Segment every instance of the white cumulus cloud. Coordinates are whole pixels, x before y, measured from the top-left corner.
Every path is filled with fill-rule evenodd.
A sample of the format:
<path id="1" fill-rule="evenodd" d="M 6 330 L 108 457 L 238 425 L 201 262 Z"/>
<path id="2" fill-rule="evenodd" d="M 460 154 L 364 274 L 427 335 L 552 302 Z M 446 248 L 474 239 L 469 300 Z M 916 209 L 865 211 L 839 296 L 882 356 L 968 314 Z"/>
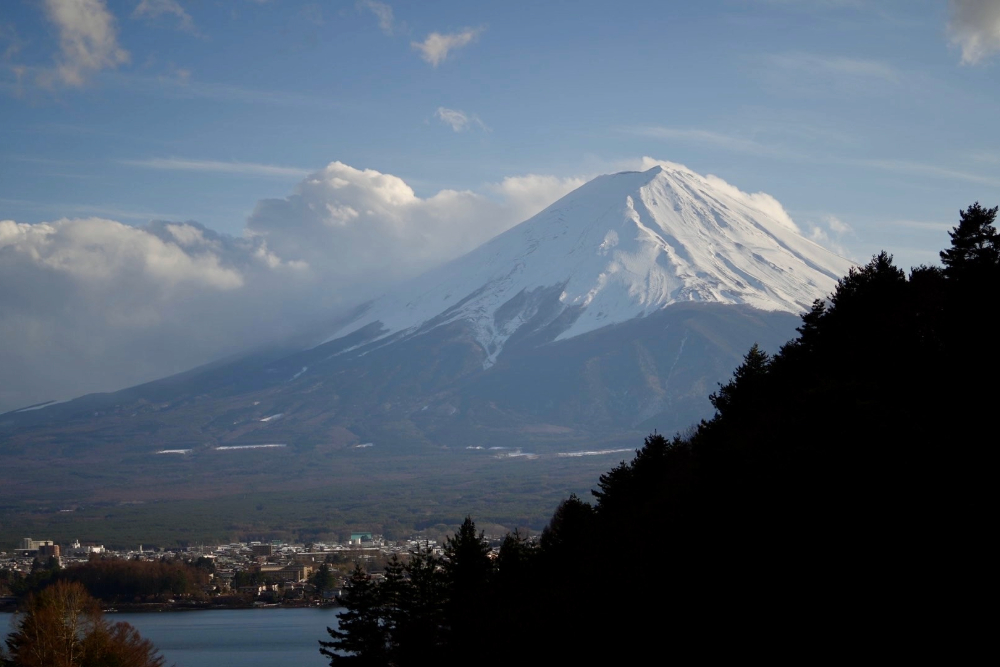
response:
<path id="1" fill-rule="evenodd" d="M 423 42 L 411 42 L 411 47 L 420 52 L 421 58 L 435 67 L 446 60 L 450 51 L 466 46 L 475 40 L 484 28 L 466 28 L 458 32 L 446 34 L 435 32 L 430 33 Z"/>
<path id="2" fill-rule="evenodd" d="M 535 213 L 579 184 L 577 180 L 534 176 L 518 177 L 485 187 L 496 198 L 470 191 L 445 190 L 421 199 L 402 178 L 370 169 L 360 169 L 335 161 L 304 180 L 290 197 L 260 201 L 247 223 L 248 233 L 266 240 L 270 248 L 280 256 L 299 259 L 325 272 L 325 279 L 360 297 L 375 296 L 389 281 L 403 279 L 470 250 Z"/>
<path id="3" fill-rule="evenodd" d="M 489 186 L 489 190 L 499 195 L 517 209 L 516 217 L 521 215 L 525 219 L 538 212 L 557 200 L 585 183 L 588 179 L 581 177 L 558 177 L 550 175 L 526 174 L 528 175 L 506 177 L 500 182 Z"/>
<path id="4" fill-rule="evenodd" d="M 1000 50 L 1000 3 L 996 0 L 950 0 L 950 16 L 948 28 L 952 43 L 957 45 L 961 48 L 963 64 L 976 65 Z"/>
<path id="5" fill-rule="evenodd" d="M 44 0 L 45 15 L 58 28 L 60 48 L 55 76 L 65 84 L 73 86 L 82 86 L 89 74 L 105 69 L 114 68 L 129 61 L 129 54 L 118 43 L 116 21 L 103 0 Z"/>

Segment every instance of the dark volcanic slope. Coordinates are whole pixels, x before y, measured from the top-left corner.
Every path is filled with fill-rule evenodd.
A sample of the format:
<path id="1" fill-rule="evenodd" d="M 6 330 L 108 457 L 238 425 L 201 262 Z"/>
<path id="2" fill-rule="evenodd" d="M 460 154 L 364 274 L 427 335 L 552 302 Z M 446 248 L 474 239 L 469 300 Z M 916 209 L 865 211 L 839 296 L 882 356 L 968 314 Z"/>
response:
<path id="1" fill-rule="evenodd" d="M 359 340 L 345 339 L 291 355 L 260 354 L 111 394 L 94 395 L 39 410 L 4 415 L 0 421 L 4 463 L 18 482 L 5 486 L 6 492 L 33 493 L 43 472 L 49 479 L 62 478 L 82 493 L 106 488 L 110 474 L 116 487 L 138 487 L 159 497 L 171 497 L 192 483 L 189 470 L 166 464 L 178 457 L 210 466 L 196 484 L 238 489 L 241 480 L 267 474 L 269 488 L 325 482 L 327 477 L 314 478 L 312 462 L 353 451 L 355 445 L 373 443 L 371 460 L 400 455 L 414 456 L 444 446 L 466 455 L 465 447 L 519 447 L 543 457 L 613 442 L 635 443 L 635 436 L 655 428 L 668 432 L 685 428 L 711 412 L 706 396 L 725 378 L 754 341 L 773 351 L 792 336 L 798 319 L 786 313 L 768 313 L 741 306 L 686 304 L 560 342 L 512 341 L 495 365 L 483 370 L 484 351 L 460 321 L 389 345 L 371 344 L 350 349 Z M 214 448 L 279 443 L 286 447 L 224 455 Z M 155 454 L 164 449 L 191 449 L 187 454 Z"/>

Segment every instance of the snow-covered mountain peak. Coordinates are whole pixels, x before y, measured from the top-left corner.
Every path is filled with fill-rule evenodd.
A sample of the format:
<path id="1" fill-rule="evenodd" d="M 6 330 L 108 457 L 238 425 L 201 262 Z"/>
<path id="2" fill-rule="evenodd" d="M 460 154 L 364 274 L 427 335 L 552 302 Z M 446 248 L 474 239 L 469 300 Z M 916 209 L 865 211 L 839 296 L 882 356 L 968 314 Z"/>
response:
<path id="1" fill-rule="evenodd" d="M 647 315 L 677 302 L 745 304 L 767 311 L 803 312 L 817 298 L 830 293 L 852 264 L 804 237 L 779 203 L 768 194 L 747 194 L 717 177 L 700 175 L 681 165 L 660 162 L 646 171 L 616 173 L 595 178 L 531 218 L 467 254 L 421 276 L 375 302 L 359 318 L 327 339 L 332 340 L 377 322 L 381 324 L 381 336 L 418 334 L 457 320 L 467 321 L 487 355 L 486 366 L 492 364 L 509 338 L 518 330 L 556 326 L 558 339 L 570 338 L 608 325 Z"/>

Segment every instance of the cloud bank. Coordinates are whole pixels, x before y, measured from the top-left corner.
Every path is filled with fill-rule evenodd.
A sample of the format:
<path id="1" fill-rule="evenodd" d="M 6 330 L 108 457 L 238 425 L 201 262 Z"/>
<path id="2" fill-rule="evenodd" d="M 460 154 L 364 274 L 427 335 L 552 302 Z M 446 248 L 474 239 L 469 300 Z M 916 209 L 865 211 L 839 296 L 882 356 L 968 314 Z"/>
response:
<path id="1" fill-rule="evenodd" d="M 155 221 L 136 227 L 102 217 L 63 219 L 33 225 L 0 218 L 0 391 L 0 413 L 43 401 L 67 399 L 94 391 L 111 391 L 173 374 L 252 347 L 295 337 L 303 347 L 326 338 L 337 315 L 409 278 L 468 251 L 536 213 L 587 180 L 535 174 L 507 177 L 478 191 L 446 189 L 421 198 L 405 180 L 392 174 L 334 162 L 302 179 L 287 197 L 259 200 L 239 237 L 219 234 L 195 222 Z M 724 188 L 793 229 L 798 229 L 779 202 L 765 193 L 745 194 L 716 176 L 705 176 L 717 188 Z M 811 228 L 814 238 L 829 245 L 851 232 L 849 225 L 830 216 Z M 662 162 L 646 157 L 625 166 L 644 170 Z"/>
<path id="2" fill-rule="evenodd" d="M 465 252 L 532 215 L 583 181 L 535 175 L 511 177 L 485 187 L 482 192 L 444 190 L 423 199 L 402 179 L 394 175 L 335 162 L 303 179 L 288 197 L 259 201 L 240 238 L 218 234 L 194 222 L 155 221 L 139 227 L 104 218 L 63 219 L 30 225 L 0 218 L 0 358 L 0 412 L 43 401 L 65 399 L 94 391 L 110 391 L 172 374 L 244 349 L 314 329 L 321 340 L 323 325 L 343 309 L 383 292 L 388 286 Z"/>
<path id="3" fill-rule="evenodd" d="M 221 317 L 210 317 L 211 325 L 190 330 L 198 311 L 209 314 L 233 295 L 237 296 L 253 287 L 251 267 L 240 265 L 252 260 L 253 253 L 223 247 L 227 242 L 194 225 L 153 224 L 145 228 L 131 227 L 112 220 L 90 218 L 29 225 L 0 220 L 0 283 L 5 287 L 0 296 L 0 336 L 6 343 L 0 350 L 0 410 L 57 396 L 65 399 L 83 392 L 112 389 L 189 366 L 191 360 L 227 349 L 226 337 L 238 332 Z M 176 341 L 193 347 L 187 353 Z M 247 257 L 241 262 L 233 262 L 234 255 Z"/>

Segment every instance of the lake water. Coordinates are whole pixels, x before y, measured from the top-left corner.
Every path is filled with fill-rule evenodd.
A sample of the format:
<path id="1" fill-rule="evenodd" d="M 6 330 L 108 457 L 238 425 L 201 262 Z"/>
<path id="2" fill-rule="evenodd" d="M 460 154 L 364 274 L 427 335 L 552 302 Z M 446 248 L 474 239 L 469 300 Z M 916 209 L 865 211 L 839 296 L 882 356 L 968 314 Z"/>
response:
<path id="1" fill-rule="evenodd" d="M 151 640 L 160 650 L 169 665 L 180 667 L 321 667 L 329 664 L 329 659 L 319 653 L 318 639 L 328 640 L 327 626 L 337 627 L 337 608 L 271 608 L 252 610 L 217 610 L 128 614 L 107 614 L 106 619 L 111 622 L 125 621 L 135 626 L 142 636 Z M 11 614 L 0 614 L 0 630 L 5 638 L 11 624 Z"/>

